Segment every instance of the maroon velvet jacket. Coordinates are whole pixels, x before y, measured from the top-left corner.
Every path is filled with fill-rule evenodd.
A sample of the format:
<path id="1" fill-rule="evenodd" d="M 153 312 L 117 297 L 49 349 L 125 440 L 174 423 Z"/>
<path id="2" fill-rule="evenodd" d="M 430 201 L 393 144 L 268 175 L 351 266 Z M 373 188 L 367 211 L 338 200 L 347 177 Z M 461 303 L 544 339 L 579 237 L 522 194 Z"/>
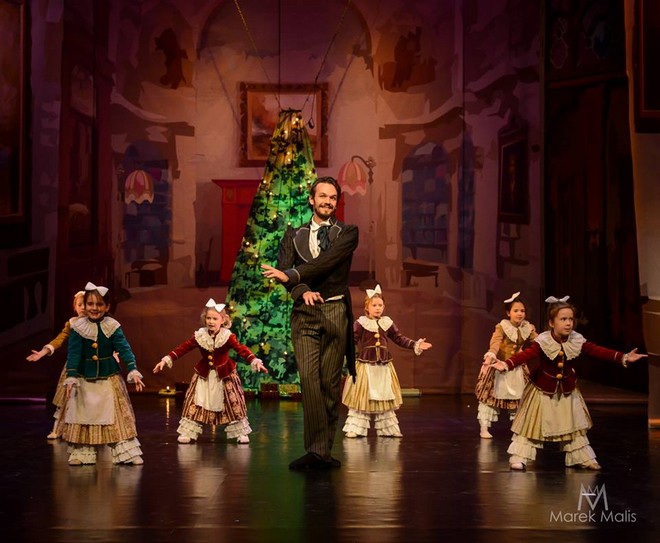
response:
<path id="1" fill-rule="evenodd" d="M 578 356 L 569 360 L 564 351 L 565 346 L 560 342 L 549 332 L 543 332 L 531 346 L 505 360 L 509 370 L 538 358 L 539 364 L 531 373 L 530 378 L 531 382 L 544 393 L 551 395 L 557 393 L 570 394 L 576 387 L 577 376 L 575 370 L 576 362 L 581 358 L 582 354 L 598 359 L 615 362 L 622 363 L 624 353 L 601 347 L 586 340 L 582 345 Z M 549 334 L 555 342 L 559 352 L 551 359 L 538 342 Z"/>
<path id="2" fill-rule="evenodd" d="M 210 368 L 215 368 L 219 379 L 227 378 L 236 368 L 236 362 L 231 360 L 228 355 L 230 349 L 234 349 L 238 355 L 245 359 L 249 364 L 256 356 L 245 346 L 237 341 L 236 336 L 232 333 L 224 344 L 211 350 L 203 347 L 199 344 L 195 336 L 184 342 L 169 353 L 170 358 L 174 361 L 197 347 L 202 357 L 194 367 L 195 372 L 204 378 L 208 377 Z"/>
<path id="3" fill-rule="evenodd" d="M 402 334 L 394 323 L 388 317 L 384 317 L 377 321 L 372 320 L 374 326 L 377 326 L 377 332 L 371 331 L 363 327 L 359 319 L 354 322 L 354 334 L 355 342 L 358 348 L 358 361 L 374 364 L 385 364 L 391 362 L 393 357 L 388 347 L 388 339 L 403 348 L 410 349 L 414 348 L 416 341 L 407 337 Z M 385 322 L 386 329 L 381 328 L 381 322 Z"/>

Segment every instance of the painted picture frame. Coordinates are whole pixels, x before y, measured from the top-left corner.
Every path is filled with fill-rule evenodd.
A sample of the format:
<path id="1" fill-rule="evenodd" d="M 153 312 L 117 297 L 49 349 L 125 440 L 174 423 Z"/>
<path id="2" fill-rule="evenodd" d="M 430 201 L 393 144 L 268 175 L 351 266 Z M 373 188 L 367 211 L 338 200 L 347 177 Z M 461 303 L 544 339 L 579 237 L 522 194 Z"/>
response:
<path id="1" fill-rule="evenodd" d="M 328 167 L 328 137 L 327 130 L 328 108 L 327 100 L 328 88 L 327 83 L 314 84 L 263 84 L 242 82 L 240 86 L 240 101 L 241 133 L 239 166 L 263 166 L 269 156 L 271 139 L 278 122 L 280 111 L 288 109 L 301 110 L 306 123 L 306 127 L 314 152 L 314 162 L 316 167 Z"/>
<path id="2" fill-rule="evenodd" d="M 660 54 L 660 6 L 657 2 L 649 0 L 636 0 L 634 38 L 634 59 L 635 127 L 638 132 L 660 132 L 660 73 L 657 69 L 656 60 Z"/>
<path id="3" fill-rule="evenodd" d="M 498 139 L 499 152 L 498 207 L 498 219 L 499 223 L 520 224 L 529 224 L 530 216 L 528 162 L 528 139 L 527 130 L 523 128 L 514 128 L 500 133 Z"/>
<path id="4" fill-rule="evenodd" d="M 593 82 L 626 77 L 626 56 L 624 18 L 624 2 L 616 0 L 598 0 L 594 2 L 582 1 L 548 2 L 544 9 L 545 43 L 545 68 L 544 81 L 548 86 L 556 88 L 571 84 L 585 85 Z"/>
<path id="5" fill-rule="evenodd" d="M 24 1 L 0 0 L 0 43 L 4 44 L 0 52 L 0 225 L 4 235 L 4 229 L 22 226 L 22 230 L 27 228 L 27 150 L 27 115 L 26 78 L 26 18 Z M 15 244 L 23 240 L 24 235 L 16 236 L 16 230 L 11 230 L 15 233 L 9 237 L 2 235 L 4 245 L 11 239 Z"/>

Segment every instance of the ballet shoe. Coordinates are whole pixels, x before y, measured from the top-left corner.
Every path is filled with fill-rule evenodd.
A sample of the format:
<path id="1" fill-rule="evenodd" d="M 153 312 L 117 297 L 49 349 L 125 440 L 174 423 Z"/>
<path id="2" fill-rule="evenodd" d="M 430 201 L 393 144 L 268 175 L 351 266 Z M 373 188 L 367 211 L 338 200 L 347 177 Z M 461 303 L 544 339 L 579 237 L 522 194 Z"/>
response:
<path id="1" fill-rule="evenodd" d="M 356 433 L 354 432 L 347 432 L 345 435 L 345 437 L 350 438 L 354 438 L 358 437 Z"/>
<path id="2" fill-rule="evenodd" d="M 250 440 L 248 436 L 246 435 L 242 435 L 238 437 L 237 438 L 237 443 L 242 444 L 246 444 L 250 442 Z"/>
<path id="3" fill-rule="evenodd" d="M 510 463 L 510 469 L 516 471 L 525 471 L 525 464 L 521 462 L 512 462 L 514 463 Z"/>
<path id="4" fill-rule="evenodd" d="M 57 439 L 59 438 L 59 434 L 53 431 L 47 435 L 47 439 L 52 440 Z"/>
<path id="5" fill-rule="evenodd" d="M 178 442 L 182 444 L 188 444 L 192 442 L 192 440 L 191 438 L 187 436 L 179 435 L 177 439 Z"/>
<path id="6" fill-rule="evenodd" d="M 598 471 L 602 469 L 601 465 L 594 459 L 592 459 L 579 465 L 582 469 L 584 469 L 594 471 Z"/>

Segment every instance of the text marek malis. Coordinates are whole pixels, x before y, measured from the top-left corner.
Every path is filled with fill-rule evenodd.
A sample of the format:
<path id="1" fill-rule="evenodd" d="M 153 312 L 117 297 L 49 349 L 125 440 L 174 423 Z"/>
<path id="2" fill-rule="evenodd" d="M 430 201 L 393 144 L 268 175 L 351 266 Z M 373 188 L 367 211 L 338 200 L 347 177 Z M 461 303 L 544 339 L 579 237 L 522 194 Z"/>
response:
<path id="1" fill-rule="evenodd" d="M 554 512 L 550 511 L 550 522 L 581 523 L 594 523 L 599 522 L 603 523 L 607 522 L 614 523 L 633 523 L 637 521 L 636 514 L 627 509 L 622 512 L 617 512 L 609 510 L 582 512 Z"/>

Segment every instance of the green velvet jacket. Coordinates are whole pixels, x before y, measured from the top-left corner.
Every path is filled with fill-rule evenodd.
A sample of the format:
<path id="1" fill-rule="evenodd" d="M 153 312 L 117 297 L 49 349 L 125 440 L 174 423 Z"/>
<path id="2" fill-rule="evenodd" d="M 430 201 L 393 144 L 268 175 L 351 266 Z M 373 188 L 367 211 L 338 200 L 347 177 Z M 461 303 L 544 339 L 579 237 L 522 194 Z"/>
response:
<path id="1" fill-rule="evenodd" d="M 103 379 L 121 373 L 121 367 L 114 357 L 114 352 L 118 353 L 121 361 L 125 363 L 129 372 L 137 369 L 135 357 L 118 321 L 110 317 L 106 316 L 96 323 L 87 318 L 82 318 L 72 323 L 68 346 L 67 369 L 67 377 L 80 377 L 90 380 Z"/>

